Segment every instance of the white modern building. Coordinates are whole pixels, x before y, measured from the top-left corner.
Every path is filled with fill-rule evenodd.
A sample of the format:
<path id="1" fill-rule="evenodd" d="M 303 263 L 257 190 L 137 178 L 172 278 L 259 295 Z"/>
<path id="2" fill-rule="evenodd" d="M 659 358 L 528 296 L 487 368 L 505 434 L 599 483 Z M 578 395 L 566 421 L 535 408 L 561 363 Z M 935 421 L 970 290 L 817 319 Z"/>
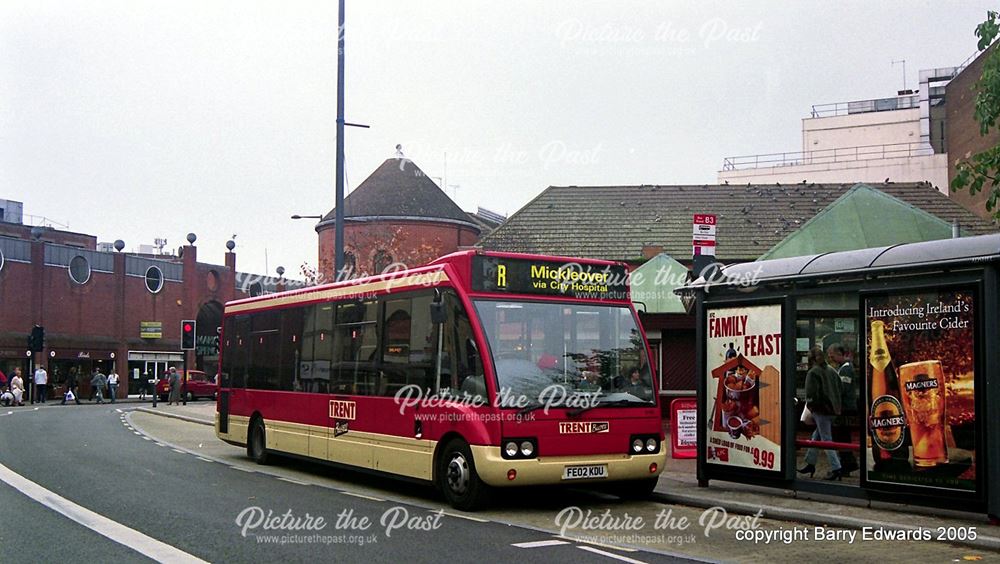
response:
<path id="1" fill-rule="evenodd" d="M 921 71 L 919 91 L 903 90 L 893 97 L 818 105 L 813 106 L 810 116 L 802 119 L 801 149 L 792 152 L 726 157 L 718 174 L 718 183 L 741 184 L 774 184 L 863 182 L 867 183 L 900 182 L 928 182 L 947 195 L 949 179 L 944 103 L 946 84 L 961 71 L 971 58 L 961 66 Z"/>

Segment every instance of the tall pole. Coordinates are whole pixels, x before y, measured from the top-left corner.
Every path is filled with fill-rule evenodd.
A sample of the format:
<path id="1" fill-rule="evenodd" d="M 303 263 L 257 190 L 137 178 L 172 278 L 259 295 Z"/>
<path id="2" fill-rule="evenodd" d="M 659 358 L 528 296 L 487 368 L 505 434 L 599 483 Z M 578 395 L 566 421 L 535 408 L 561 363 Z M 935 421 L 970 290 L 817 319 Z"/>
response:
<path id="1" fill-rule="evenodd" d="M 343 275 L 344 259 L 344 148 L 344 131 L 345 123 L 344 108 L 345 20 L 345 0 L 339 0 L 338 52 L 337 97 L 337 123 L 335 216 L 335 254 L 334 271 L 336 280 L 340 281 Z"/>

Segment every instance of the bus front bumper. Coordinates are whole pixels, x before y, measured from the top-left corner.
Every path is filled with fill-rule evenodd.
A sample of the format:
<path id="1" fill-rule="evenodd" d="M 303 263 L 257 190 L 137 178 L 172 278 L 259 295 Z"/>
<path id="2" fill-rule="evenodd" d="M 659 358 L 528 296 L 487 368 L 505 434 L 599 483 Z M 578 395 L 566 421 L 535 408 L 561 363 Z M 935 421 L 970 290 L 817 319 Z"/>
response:
<path id="1" fill-rule="evenodd" d="M 497 446 L 471 446 L 477 473 L 487 485 L 498 487 L 536 485 L 566 483 L 590 484 L 657 477 L 663 470 L 666 460 L 666 451 L 649 455 L 590 455 L 547 457 L 511 460 L 502 458 Z"/>

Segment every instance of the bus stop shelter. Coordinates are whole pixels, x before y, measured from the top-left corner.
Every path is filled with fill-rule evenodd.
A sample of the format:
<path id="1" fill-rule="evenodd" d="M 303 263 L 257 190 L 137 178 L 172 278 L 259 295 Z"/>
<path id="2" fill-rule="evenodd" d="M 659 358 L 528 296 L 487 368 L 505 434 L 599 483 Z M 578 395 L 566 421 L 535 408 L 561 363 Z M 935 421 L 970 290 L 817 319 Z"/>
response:
<path id="1" fill-rule="evenodd" d="M 995 422 L 1000 420 L 1000 338 L 998 322 L 998 268 L 1000 264 L 1000 236 L 995 234 L 744 263 L 727 267 L 676 290 L 695 312 L 698 419 L 698 479 L 702 487 L 717 479 L 848 497 L 986 512 L 994 520 L 1000 513 L 1000 441 Z M 828 353 L 830 367 L 837 372 L 840 413 L 834 417 L 832 439 L 824 440 L 802 416 L 812 349 Z M 836 472 L 832 452 L 842 468 Z"/>

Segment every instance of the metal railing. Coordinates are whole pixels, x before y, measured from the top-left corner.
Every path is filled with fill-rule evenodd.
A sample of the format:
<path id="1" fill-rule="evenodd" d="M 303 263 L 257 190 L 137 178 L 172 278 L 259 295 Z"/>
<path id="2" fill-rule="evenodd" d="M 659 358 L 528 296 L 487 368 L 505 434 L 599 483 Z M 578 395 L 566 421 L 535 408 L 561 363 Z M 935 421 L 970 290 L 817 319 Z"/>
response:
<path id="1" fill-rule="evenodd" d="M 722 171 L 728 171 L 763 168 L 852 162 L 932 155 L 934 151 L 932 147 L 918 142 L 900 143 L 828 149 L 800 152 L 790 152 L 730 157 L 724 158 Z"/>
<path id="2" fill-rule="evenodd" d="M 877 112 L 919 108 L 919 94 L 909 95 L 885 98 L 812 105 L 811 118 L 848 115 Z"/>

